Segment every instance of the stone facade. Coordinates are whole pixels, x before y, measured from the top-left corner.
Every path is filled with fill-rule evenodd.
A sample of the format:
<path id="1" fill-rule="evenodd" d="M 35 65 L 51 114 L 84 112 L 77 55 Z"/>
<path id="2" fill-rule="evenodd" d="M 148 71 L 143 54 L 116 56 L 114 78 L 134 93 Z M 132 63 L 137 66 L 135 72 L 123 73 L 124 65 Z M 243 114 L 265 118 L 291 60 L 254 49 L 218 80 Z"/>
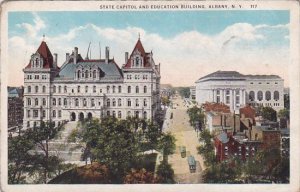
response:
<path id="1" fill-rule="evenodd" d="M 238 113 L 239 109 L 247 104 L 257 107 L 258 106 L 268 106 L 273 108 L 277 111 L 284 108 L 284 80 L 278 76 L 274 75 L 244 75 L 239 73 L 235 71 L 218 71 L 203 77 L 196 81 L 196 101 L 201 104 L 208 102 L 224 103 L 229 106 L 231 111 Z"/>
<path id="2" fill-rule="evenodd" d="M 135 116 L 152 120 L 160 106 L 160 66 L 156 65 L 153 59 L 153 52 L 146 53 L 139 38 L 130 56 L 126 51 L 125 56 L 125 64 L 120 68 L 113 59 L 109 58 L 109 48 L 106 46 L 104 59 L 96 59 L 82 58 L 76 46 L 71 54 L 67 53 L 65 62 L 59 68 L 57 64 L 57 53 L 52 55 L 46 43 L 43 41 L 35 54 L 33 54 L 28 65 L 24 70 L 24 85 L 25 89 L 24 94 L 24 127 L 31 127 L 39 124 L 41 120 L 54 122 L 58 125 L 64 121 L 75 121 L 86 118 L 112 116 L 122 119 L 124 119 L 128 116 Z"/>

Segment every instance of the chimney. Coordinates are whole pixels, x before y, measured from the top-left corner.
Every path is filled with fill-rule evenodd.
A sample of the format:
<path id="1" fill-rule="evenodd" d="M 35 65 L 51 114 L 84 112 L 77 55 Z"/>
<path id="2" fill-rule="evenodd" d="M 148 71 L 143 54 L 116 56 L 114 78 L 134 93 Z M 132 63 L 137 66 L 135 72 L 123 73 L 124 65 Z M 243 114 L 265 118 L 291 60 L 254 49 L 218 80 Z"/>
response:
<path id="1" fill-rule="evenodd" d="M 68 53 L 66 53 L 66 61 L 68 61 L 70 56 L 70 54 Z"/>
<path id="2" fill-rule="evenodd" d="M 110 47 L 106 46 L 105 51 L 105 63 L 108 64 L 109 58 L 109 48 Z"/>
<path id="3" fill-rule="evenodd" d="M 54 55 L 53 67 L 56 68 L 57 68 L 57 53 L 52 54 Z"/>
<path id="4" fill-rule="evenodd" d="M 75 65 L 77 63 L 78 49 L 77 47 L 74 47 L 74 59 L 73 60 Z"/>
<path id="5" fill-rule="evenodd" d="M 127 64 L 128 60 L 128 52 L 125 52 L 125 64 Z"/>

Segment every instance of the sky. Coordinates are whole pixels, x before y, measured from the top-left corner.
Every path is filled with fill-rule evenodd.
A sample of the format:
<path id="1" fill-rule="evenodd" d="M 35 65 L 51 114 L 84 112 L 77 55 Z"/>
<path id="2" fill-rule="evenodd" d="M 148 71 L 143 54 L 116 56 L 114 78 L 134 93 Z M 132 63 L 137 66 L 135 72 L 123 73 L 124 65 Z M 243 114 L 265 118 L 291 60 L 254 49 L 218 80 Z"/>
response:
<path id="1" fill-rule="evenodd" d="M 196 80 L 203 76 L 218 70 L 235 70 L 245 74 L 276 74 L 285 79 L 285 87 L 289 84 L 288 74 L 289 52 L 289 11 L 278 10 L 272 11 L 264 11 L 260 10 L 252 11 L 204 11 L 144 11 L 113 12 L 109 11 L 85 12 L 81 11 L 75 12 L 10 12 L 8 19 L 8 52 L 10 69 L 15 69 L 9 71 L 8 84 L 12 86 L 18 86 L 23 84 L 23 74 L 22 69 L 28 64 L 31 54 L 35 53 L 45 34 L 45 40 L 52 53 L 58 53 L 58 66 L 63 64 L 66 52 L 71 53 L 74 47 L 78 47 L 80 53 L 85 58 L 90 41 L 92 59 L 99 59 L 100 55 L 99 43 L 103 59 L 105 46 L 110 46 L 110 56 L 114 58 L 120 67 L 124 64 L 125 52 L 131 53 L 139 36 L 147 53 L 153 51 L 155 63 L 161 63 L 161 83 L 176 86 L 192 86 Z"/>

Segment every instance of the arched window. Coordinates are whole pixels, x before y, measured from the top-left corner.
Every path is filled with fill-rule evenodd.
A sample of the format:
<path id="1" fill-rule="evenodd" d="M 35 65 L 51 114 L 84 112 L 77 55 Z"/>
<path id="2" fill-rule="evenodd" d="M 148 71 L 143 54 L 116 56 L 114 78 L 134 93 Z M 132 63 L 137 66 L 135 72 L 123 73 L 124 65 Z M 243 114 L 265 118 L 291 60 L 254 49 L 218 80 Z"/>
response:
<path id="1" fill-rule="evenodd" d="M 79 99 L 77 97 L 75 100 L 75 106 L 79 106 Z"/>
<path id="2" fill-rule="evenodd" d="M 95 105 L 94 99 L 91 99 L 91 106 L 94 107 Z"/>
<path id="3" fill-rule="evenodd" d="M 112 100 L 112 104 L 114 108 L 116 105 L 116 101 L 114 97 Z"/>
<path id="4" fill-rule="evenodd" d="M 122 91 L 122 87 L 120 86 L 118 86 L 118 92 L 121 93 Z"/>
<path id="5" fill-rule="evenodd" d="M 84 71 L 82 71 L 82 78 L 84 78 Z"/>
<path id="6" fill-rule="evenodd" d="M 121 103 L 121 98 L 119 98 L 118 101 L 118 106 L 119 106 L 123 105 Z"/>
<path id="7" fill-rule="evenodd" d="M 43 86 L 42 88 L 42 92 L 45 93 L 46 91 L 46 86 Z"/>
<path id="8" fill-rule="evenodd" d="M 67 93 L 67 86 L 64 86 L 64 93 Z"/>
<path id="9" fill-rule="evenodd" d="M 264 100 L 263 99 L 263 92 L 262 91 L 258 91 L 257 95 L 257 99 L 260 101 Z"/>
<path id="10" fill-rule="evenodd" d="M 96 93 L 96 86 L 93 86 L 93 93 Z"/>
<path id="11" fill-rule="evenodd" d="M 85 98 L 83 100 L 83 106 L 86 107 L 87 106 L 87 102 Z"/>
<path id="12" fill-rule="evenodd" d="M 107 107 L 110 107 L 110 99 L 107 99 Z"/>
<path id="13" fill-rule="evenodd" d="M 58 87 L 58 92 L 61 93 L 61 86 Z"/>
<path id="14" fill-rule="evenodd" d="M 44 98 L 43 97 L 42 102 L 43 106 L 47 105 L 46 104 L 46 99 Z"/>
<path id="15" fill-rule="evenodd" d="M 110 86 L 107 86 L 107 93 L 110 93 Z"/>
<path id="16" fill-rule="evenodd" d="M 80 79 L 81 75 L 81 71 L 79 69 L 77 73 L 77 78 Z"/>
<path id="17" fill-rule="evenodd" d="M 120 118 L 121 120 L 122 116 L 121 111 L 118 111 L 118 118 Z"/>
<path id="18" fill-rule="evenodd" d="M 35 104 L 37 107 L 38 103 L 38 98 L 35 98 Z"/>
<path id="19" fill-rule="evenodd" d="M 116 117 L 116 113 L 117 112 L 113 111 L 113 117 Z"/>
<path id="20" fill-rule="evenodd" d="M 31 86 L 28 86 L 28 93 L 31 93 Z"/>
<path id="21" fill-rule="evenodd" d="M 147 86 L 144 86 L 144 93 L 147 93 Z"/>
<path id="22" fill-rule="evenodd" d="M 127 106 L 130 107 L 131 105 L 131 100 L 129 98 L 127 101 Z"/>
<path id="23" fill-rule="evenodd" d="M 278 101 L 279 99 L 279 92 L 278 91 L 274 91 L 274 100 Z"/>
<path id="24" fill-rule="evenodd" d="M 136 104 L 137 108 L 139 105 L 139 101 L 140 100 L 136 99 Z"/>
<path id="25" fill-rule="evenodd" d="M 145 107 L 146 105 L 147 107 L 147 99 L 144 99 L 143 103 Z"/>
<path id="26" fill-rule="evenodd" d="M 29 105 L 30 107 L 31 103 L 31 99 L 29 97 L 27 100 L 27 105 Z"/>
<path id="27" fill-rule="evenodd" d="M 58 104 L 60 107 L 61 103 L 61 98 L 58 98 Z"/>
<path id="28" fill-rule="evenodd" d="M 85 78 L 88 78 L 89 77 L 89 73 L 87 69 L 85 72 Z"/>
<path id="29" fill-rule="evenodd" d="M 77 92 L 80 93 L 80 86 L 77 87 Z"/>
<path id="30" fill-rule="evenodd" d="M 53 110 L 52 115 L 54 117 L 56 117 L 56 112 L 57 111 Z"/>
<path id="31" fill-rule="evenodd" d="M 147 112 L 145 110 L 143 113 L 143 118 L 146 119 L 147 117 Z"/>
<path id="32" fill-rule="evenodd" d="M 113 93 L 115 93 L 115 86 L 113 86 Z"/>
<path id="33" fill-rule="evenodd" d="M 249 94 L 249 99 L 250 101 L 254 101 L 255 99 L 255 95 L 254 91 L 250 91 Z"/>
<path id="34" fill-rule="evenodd" d="M 269 101 L 270 99 L 271 101 L 271 92 L 270 91 L 266 91 L 265 96 L 265 100 Z"/>
<path id="35" fill-rule="evenodd" d="M 139 93 L 139 86 L 136 86 L 136 93 Z"/>
<path id="36" fill-rule="evenodd" d="M 38 93 L 38 86 L 35 86 L 35 93 Z"/>
<path id="37" fill-rule="evenodd" d="M 64 98 L 64 106 L 67 106 L 67 100 L 68 99 Z"/>
<path id="38" fill-rule="evenodd" d="M 56 103 L 56 98 L 53 98 L 52 102 L 53 100 L 53 103 L 52 103 L 55 107 Z"/>
<path id="39" fill-rule="evenodd" d="M 53 86 L 53 93 L 56 93 L 56 86 Z"/>
<path id="40" fill-rule="evenodd" d="M 135 60 L 136 65 L 138 68 L 139 64 L 139 57 L 136 57 Z"/>
<path id="41" fill-rule="evenodd" d="M 96 70 L 93 70 L 93 78 L 96 78 Z"/>
<path id="42" fill-rule="evenodd" d="M 128 86 L 128 93 L 131 93 L 131 86 Z"/>

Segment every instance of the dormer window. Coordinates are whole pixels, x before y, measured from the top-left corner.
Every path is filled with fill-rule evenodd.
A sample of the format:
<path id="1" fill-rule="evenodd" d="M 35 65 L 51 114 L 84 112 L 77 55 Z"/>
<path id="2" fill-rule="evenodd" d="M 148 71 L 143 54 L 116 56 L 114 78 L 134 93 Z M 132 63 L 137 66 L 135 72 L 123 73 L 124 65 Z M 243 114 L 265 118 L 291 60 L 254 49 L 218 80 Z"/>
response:
<path id="1" fill-rule="evenodd" d="M 136 57 L 135 60 L 136 67 L 139 67 L 140 63 L 139 61 L 140 61 L 139 57 Z"/>
<path id="2" fill-rule="evenodd" d="M 37 58 L 35 58 L 35 64 L 37 68 L 38 66 L 39 59 Z"/>

